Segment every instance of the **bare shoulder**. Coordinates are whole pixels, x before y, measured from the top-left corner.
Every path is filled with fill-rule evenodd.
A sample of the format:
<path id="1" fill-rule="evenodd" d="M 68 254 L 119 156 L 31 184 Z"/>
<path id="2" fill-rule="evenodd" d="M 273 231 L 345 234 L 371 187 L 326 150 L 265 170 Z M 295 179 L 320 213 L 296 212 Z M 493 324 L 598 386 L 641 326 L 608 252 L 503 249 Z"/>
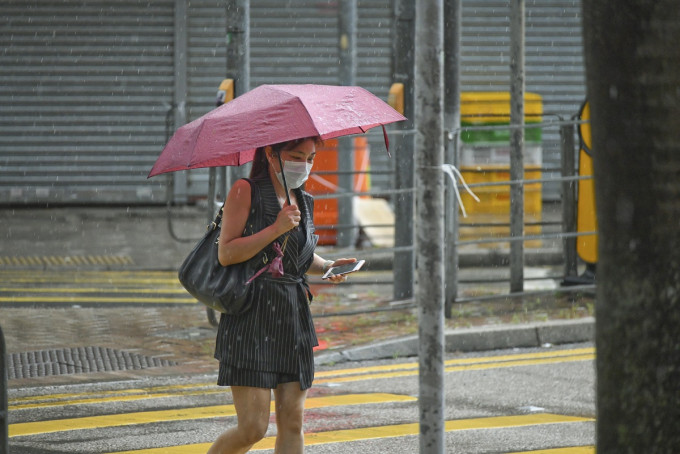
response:
<path id="1" fill-rule="evenodd" d="M 250 201 L 251 191 L 251 185 L 247 180 L 243 179 L 238 179 L 234 184 L 231 189 L 229 193 L 229 198 L 233 198 L 237 200 L 246 200 Z"/>
<path id="2" fill-rule="evenodd" d="M 225 210 L 234 211 L 250 210 L 251 196 L 251 185 L 246 179 L 239 179 L 234 184 L 229 192 L 226 202 Z"/>

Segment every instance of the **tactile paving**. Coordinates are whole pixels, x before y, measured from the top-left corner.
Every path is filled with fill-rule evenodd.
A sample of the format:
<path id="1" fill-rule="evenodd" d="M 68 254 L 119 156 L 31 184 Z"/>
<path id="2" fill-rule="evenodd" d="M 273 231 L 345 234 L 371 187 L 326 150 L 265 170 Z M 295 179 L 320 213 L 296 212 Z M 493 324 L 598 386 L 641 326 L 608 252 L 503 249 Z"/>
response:
<path id="1" fill-rule="evenodd" d="M 98 372 L 135 370 L 176 365 L 177 363 L 169 360 L 103 347 L 90 346 L 86 347 L 45 350 L 8 354 L 8 379 L 43 377 L 52 375 L 75 374 Z"/>

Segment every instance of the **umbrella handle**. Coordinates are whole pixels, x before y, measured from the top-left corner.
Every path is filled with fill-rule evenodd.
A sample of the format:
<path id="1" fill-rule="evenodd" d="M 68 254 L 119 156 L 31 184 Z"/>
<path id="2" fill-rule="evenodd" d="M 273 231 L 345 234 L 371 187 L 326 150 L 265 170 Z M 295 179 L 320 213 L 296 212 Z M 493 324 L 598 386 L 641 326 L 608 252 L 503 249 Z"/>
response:
<path id="1" fill-rule="evenodd" d="M 286 199 L 289 206 L 291 205 L 290 196 L 289 198 L 289 193 L 285 177 L 285 173 L 283 171 L 283 165 L 282 160 L 280 155 L 280 151 L 277 151 L 276 153 L 279 161 L 282 178 L 283 183 L 286 196 Z"/>

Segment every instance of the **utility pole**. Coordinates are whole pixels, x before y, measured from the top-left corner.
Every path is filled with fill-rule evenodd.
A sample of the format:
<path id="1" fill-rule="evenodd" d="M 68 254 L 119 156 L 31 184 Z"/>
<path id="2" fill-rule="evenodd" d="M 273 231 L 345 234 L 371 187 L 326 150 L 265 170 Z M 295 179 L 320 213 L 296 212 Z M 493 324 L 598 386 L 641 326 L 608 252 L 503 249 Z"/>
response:
<path id="1" fill-rule="evenodd" d="M 510 23 L 510 59 L 511 79 L 510 88 L 511 98 L 510 121 L 511 133 L 510 166 L 510 180 L 516 183 L 510 186 L 510 237 L 515 238 L 520 238 L 524 236 L 524 186 L 518 182 L 524 180 L 524 103 L 525 81 L 525 54 L 524 50 L 525 34 L 525 0 L 511 0 Z M 515 240 L 510 242 L 510 292 L 523 292 L 524 268 L 524 244 L 522 240 Z"/>
<path id="2" fill-rule="evenodd" d="M 187 83 L 187 0 L 175 0 L 174 21 L 174 89 L 173 93 L 174 115 L 174 126 L 176 130 L 187 122 L 186 113 L 186 101 L 188 92 Z M 173 193 L 168 195 L 168 199 L 180 204 L 187 203 L 188 181 L 187 172 L 174 172 L 167 177 L 172 180 L 171 188 Z"/>
<path id="3" fill-rule="evenodd" d="M 443 0 L 416 0 L 415 82 L 416 160 L 417 263 L 417 299 L 419 318 L 419 398 L 420 420 L 420 454 L 443 454 L 445 449 L 444 438 L 444 298 L 444 191 L 442 166 L 444 155 L 443 81 Z"/>
<path id="4" fill-rule="evenodd" d="M 461 88 L 460 80 L 461 68 L 460 46 L 462 33 L 462 0 L 445 0 L 444 5 L 445 16 L 444 39 L 445 56 L 444 61 L 445 84 L 444 91 L 444 113 L 445 128 L 449 133 L 447 137 L 445 157 L 446 163 L 458 166 L 458 153 L 460 142 L 460 134 L 459 130 L 461 122 L 460 108 Z M 458 238 L 458 208 L 453 185 L 457 183 L 451 181 L 446 190 L 445 221 L 445 258 L 445 316 L 450 319 L 452 307 L 456 300 L 458 289 L 458 255 L 455 243 Z"/>
<path id="5" fill-rule="evenodd" d="M 250 0 L 226 0 L 226 7 L 227 32 L 226 37 L 226 78 L 234 79 L 234 97 L 240 96 L 250 90 L 250 42 L 249 38 L 250 30 Z"/>
<path id="6" fill-rule="evenodd" d="M 226 78 L 234 80 L 234 98 L 250 91 L 250 0 L 226 0 Z M 231 182 L 240 177 L 246 177 L 245 169 L 238 167 L 230 167 L 228 172 L 230 177 L 226 187 L 231 187 Z"/>
<path id="7" fill-rule="evenodd" d="M 352 86 L 356 85 L 356 54 L 357 48 L 356 44 L 357 30 L 357 0 L 340 0 L 339 5 L 338 25 L 339 43 L 339 85 Z M 338 185 L 341 191 L 352 192 L 354 188 L 354 164 L 355 160 L 354 137 L 340 137 L 338 141 Z M 353 197 L 339 197 L 338 202 L 338 224 L 337 247 L 350 247 L 355 244 L 357 235 L 355 227 L 354 201 Z"/>
<path id="8" fill-rule="evenodd" d="M 408 120 L 397 123 L 396 127 L 404 134 L 399 137 L 394 155 L 395 163 L 395 189 L 415 188 L 415 172 L 414 168 L 415 156 L 414 113 L 414 90 L 415 0 L 395 0 L 394 5 L 393 58 L 393 82 L 403 84 L 404 115 Z M 400 248 L 394 254 L 394 285 L 393 296 L 395 300 L 411 298 L 414 293 L 415 253 L 413 248 L 415 240 L 414 231 L 415 194 L 406 192 L 397 196 L 394 203 L 395 221 L 395 247 Z"/>

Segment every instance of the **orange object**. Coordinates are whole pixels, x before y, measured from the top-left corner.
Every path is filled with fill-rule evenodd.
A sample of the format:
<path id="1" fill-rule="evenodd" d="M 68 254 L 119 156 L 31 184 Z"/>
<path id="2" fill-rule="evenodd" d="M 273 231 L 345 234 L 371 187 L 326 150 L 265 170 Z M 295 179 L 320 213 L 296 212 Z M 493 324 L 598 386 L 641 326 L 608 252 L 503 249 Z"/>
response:
<path id="1" fill-rule="evenodd" d="M 329 194 L 336 193 L 338 186 L 338 174 L 325 174 L 319 175 L 318 172 L 338 172 L 338 139 L 329 139 L 324 142 L 322 146 L 317 147 L 313 170 L 305 185 L 306 191 L 313 195 Z M 319 239 L 319 245 L 336 245 L 337 230 L 329 227 L 338 224 L 338 199 L 332 198 L 330 199 L 319 199 L 315 200 L 314 217 L 314 222 Z M 355 163 L 354 167 L 355 171 L 370 171 L 370 152 L 366 137 L 355 137 L 354 141 L 355 147 Z M 370 176 L 366 174 L 357 174 L 354 178 L 354 192 L 367 192 L 370 188 Z"/>

